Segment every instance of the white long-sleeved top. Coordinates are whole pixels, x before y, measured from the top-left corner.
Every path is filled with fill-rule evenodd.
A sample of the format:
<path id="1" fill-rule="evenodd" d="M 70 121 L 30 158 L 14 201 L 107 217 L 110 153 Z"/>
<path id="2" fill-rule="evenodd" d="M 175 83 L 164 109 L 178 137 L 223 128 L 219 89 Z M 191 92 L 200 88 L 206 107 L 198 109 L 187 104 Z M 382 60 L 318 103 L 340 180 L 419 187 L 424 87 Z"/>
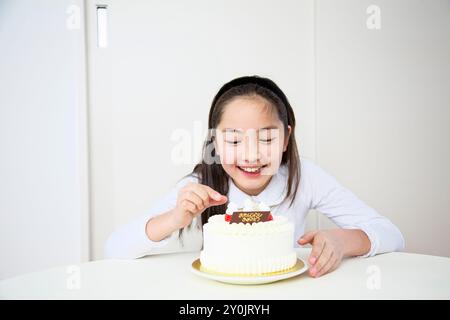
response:
<path id="1" fill-rule="evenodd" d="M 306 216 L 310 210 L 314 209 L 324 214 L 340 227 L 346 229 L 361 229 L 366 233 L 371 243 L 371 250 L 364 256 L 371 256 L 381 253 L 404 250 L 404 239 L 398 228 L 389 220 L 367 205 L 330 175 L 312 161 L 301 157 L 301 173 L 300 184 L 293 205 L 289 206 L 289 201 L 283 201 L 286 194 L 286 186 L 288 175 L 288 166 L 282 165 L 277 173 L 273 176 L 265 189 L 258 196 L 249 196 L 236 187 L 232 179 L 229 179 L 229 186 L 228 201 L 243 205 L 245 199 L 250 198 L 254 201 L 263 202 L 269 206 L 274 214 L 287 216 L 289 220 L 295 224 L 294 246 L 299 247 L 297 241 L 303 234 L 305 230 Z M 153 205 L 147 213 L 122 226 L 111 235 L 107 241 L 105 248 L 105 258 L 136 258 L 155 253 L 200 250 L 202 246 L 202 232 L 199 227 L 200 219 L 194 219 L 191 227 L 183 232 L 181 241 L 176 230 L 171 236 L 158 242 L 151 241 L 147 236 L 145 231 L 148 220 L 172 209 L 176 206 L 178 191 L 189 182 L 198 182 L 198 178 L 192 175 L 182 179 L 168 194 Z"/>

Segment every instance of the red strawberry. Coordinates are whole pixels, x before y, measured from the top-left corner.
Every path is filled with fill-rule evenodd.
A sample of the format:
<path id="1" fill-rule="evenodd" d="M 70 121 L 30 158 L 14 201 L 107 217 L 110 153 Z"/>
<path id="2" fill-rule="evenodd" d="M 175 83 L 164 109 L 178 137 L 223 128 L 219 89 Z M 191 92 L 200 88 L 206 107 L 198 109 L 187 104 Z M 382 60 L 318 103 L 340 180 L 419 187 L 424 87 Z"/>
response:
<path id="1" fill-rule="evenodd" d="M 269 214 L 267 222 L 268 221 L 272 221 L 273 219 L 272 215 L 270 214 Z"/>
<path id="2" fill-rule="evenodd" d="M 231 221 L 231 215 L 227 214 L 225 214 L 225 221 L 227 222 Z"/>

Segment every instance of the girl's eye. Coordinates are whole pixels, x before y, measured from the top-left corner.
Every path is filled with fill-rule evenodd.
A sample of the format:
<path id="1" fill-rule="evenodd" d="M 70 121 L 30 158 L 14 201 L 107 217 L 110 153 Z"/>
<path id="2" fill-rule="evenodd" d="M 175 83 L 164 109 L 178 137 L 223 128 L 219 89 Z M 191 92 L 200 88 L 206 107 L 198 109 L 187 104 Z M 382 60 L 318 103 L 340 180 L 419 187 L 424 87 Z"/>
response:
<path id="1" fill-rule="evenodd" d="M 274 141 L 278 135 L 278 130 L 276 129 L 264 129 L 259 131 L 259 141 L 262 143 L 268 144 Z"/>
<path id="2" fill-rule="evenodd" d="M 275 138 L 270 138 L 268 139 L 260 139 L 260 142 L 267 143 L 271 143 L 274 139 Z"/>
<path id="3" fill-rule="evenodd" d="M 224 141 L 227 143 L 233 145 L 237 145 L 242 141 L 238 140 L 233 140 L 231 141 Z"/>

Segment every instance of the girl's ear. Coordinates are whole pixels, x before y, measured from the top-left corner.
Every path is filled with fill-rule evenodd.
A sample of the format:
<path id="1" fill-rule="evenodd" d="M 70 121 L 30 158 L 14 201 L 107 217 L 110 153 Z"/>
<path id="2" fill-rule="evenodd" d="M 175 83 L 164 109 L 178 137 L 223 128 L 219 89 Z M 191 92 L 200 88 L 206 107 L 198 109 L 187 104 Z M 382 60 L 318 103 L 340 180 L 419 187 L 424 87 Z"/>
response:
<path id="1" fill-rule="evenodd" d="M 285 138 L 284 143 L 283 151 L 284 153 L 287 149 L 288 143 L 289 145 L 289 140 L 292 130 L 291 126 L 289 124 L 288 127 L 288 132 Z"/>

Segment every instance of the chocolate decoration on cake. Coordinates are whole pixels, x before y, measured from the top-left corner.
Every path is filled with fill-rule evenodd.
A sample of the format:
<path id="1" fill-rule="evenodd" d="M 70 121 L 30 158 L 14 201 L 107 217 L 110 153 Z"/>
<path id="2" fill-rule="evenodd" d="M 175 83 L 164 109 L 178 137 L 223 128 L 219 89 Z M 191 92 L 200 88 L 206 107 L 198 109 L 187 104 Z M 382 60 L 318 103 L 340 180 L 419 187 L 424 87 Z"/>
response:
<path id="1" fill-rule="evenodd" d="M 269 217 L 270 215 L 270 211 L 236 211 L 238 212 L 233 212 L 229 223 L 239 223 L 250 224 L 254 223 L 270 221 Z"/>

